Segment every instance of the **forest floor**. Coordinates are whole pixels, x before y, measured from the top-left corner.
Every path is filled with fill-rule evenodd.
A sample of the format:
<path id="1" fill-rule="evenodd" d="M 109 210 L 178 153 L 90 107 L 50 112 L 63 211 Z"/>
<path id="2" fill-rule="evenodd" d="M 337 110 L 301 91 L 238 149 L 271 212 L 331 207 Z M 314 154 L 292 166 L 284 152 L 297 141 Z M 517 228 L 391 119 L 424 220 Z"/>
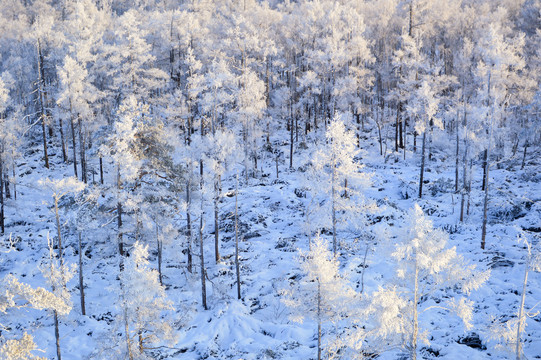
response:
<path id="1" fill-rule="evenodd" d="M 317 356 L 317 323 L 308 320 L 300 324 L 288 320 L 289 309 L 280 301 L 280 292 L 300 275 L 297 249 L 308 250 L 308 239 L 304 232 L 306 198 L 302 197 L 301 166 L 310 155 L 310 145 L 304 150 L 297 146 L 294 161 L 296 171 L 289 170 L 288 144 L 277 140 L 287 138 L 284 134 L 276 133 L 272 143 L 283 151 L 277 179 L 274 160 L 269 153 L 263 152 L 258 177 L 241 182 L 238 197 L 241 240 L 240 249 L 242 300 L 236 300 L 234 221 L 232 215 L 235 204 L 235 176 L 224 179 L 224 194 L 220 209 L 222 220 L 221 245 L 222 262 L 214 264 L 214 237 L 211 233 L 213 215 L 209 206 L 205 238 L 205 256 L 208 268 L 207 294 L 209 310 L 202 310 L 198 263 L 193 274 L 186 272 L 186 259 L 180 242 L 164 243 L 163 274 L 168 296 L 176 310 L 166 318 L 175 328 L 175 341 L 151 351 L 157 359 L 309 359 Z M 391 227 L 400 227 L 405 213 L 417 202 L 438 228 L 450 232 L 450 246 L 456 246 L 457 252 L 481 269 L 491 268 L 489 281 L 469 298 L 475 301 L 474 328 L 466 332 L 459 318 L 434 309 L 421 315 L 421 325 L 429 331 L 430 345 L 421 345 L 423 358 L 454 359 L 505 359 L 513 356 L 487 339 L 490 324 L 517 316 L 527 253 L 525 246 L 516 240 L 519 229 L 531 229 L 531 242 L 539 241 L 534 235 L 541 230 L 541 164 L 533 157 L 521 171 L 519 161 L 503 163 L 500 169 L 494 164 L 490 174 L 489 220 L 486 250 L 480 249 L 483 202 L 481 165 L 474 166 L 470 210 L 463 223 L 459 222 L 460 196 L 454 192 L 454 158 L 443 158 L 435 141 L 433 158 L 427 164 L 423 199 L 417 199 L 419 155 L 408 152 L 405 162 L 402 155 L 388 152 L 386 160 L 380 155 L 377 143 L 365 139 L 366 153 L 361 157 L 366 171 L 372 174 L 372 186 L 365 190 L 365 196 L 378 204 L 379 209 L 371 218 L 373 222 L 382 222 Z M 113 347 L 122 345 L 118 303 L 118 258 L 114 223 L 105 224 L 83 234 L 87 315 L 82 317 L 78 303 L 79 293 L 76 278 L 68 284 L 74 305 L 72 312 L 61 320 L 60 333 L 64 359 L 115 359 Z M 51 194 L 39 187 L 38 180 L 45 177 L 60 178 L 72 175 L 72 165 L 62 163 L 59 155 L 51 155 L 51 170 L 43 169 L 40 148 L 36 145 L 26 152 L 18 167 L 17 199 L 8 199 L 6 210 L 7 234 L 0 238 L 7 249 L 9 234 L 19 239 L 14 250 L 1 255 L 0 278 L 11 272 L 29 285 L 47 287 L 40 270 L 48 260 L 47 234 L 56 234 Z M 345 232 L 337 234 L 341 245 L 341 271 L 360 289 L 365 250 L 368 246 L 362 293 L 368 296 L 395 276 L 388 256 L 390 244 L 380 239 L 356 240 L 355 235 Z M 27 310 L 10 312 L 1 322 L 16 330 L 25 329 L 31 333 L 47 358 L 55 358 L 53 316 L 47 311 Z M 525 353 L 529 359 L 541 358 L 541 314 L 528 318 L 524 339 Z M 528 283 L 526 309 L 532 308 L 541 298 L 541 275 L 531 271 Z M 76 264 L 78 259 L 76 234 L 66 233 L 65 238 L 65 258 L 67 263 Z M 400 359 L 400 349 L 383 352 L 379 359 Z M 323 324 L 323 340 L 332 338 L 332 324 Z M 150 239 L 151 264 L 156 265 L 155 240 Z M 112 181 L 113 174 L 106 174 L 106 182 Z M 447 296 L 443 291 L 434 296 Z"/>

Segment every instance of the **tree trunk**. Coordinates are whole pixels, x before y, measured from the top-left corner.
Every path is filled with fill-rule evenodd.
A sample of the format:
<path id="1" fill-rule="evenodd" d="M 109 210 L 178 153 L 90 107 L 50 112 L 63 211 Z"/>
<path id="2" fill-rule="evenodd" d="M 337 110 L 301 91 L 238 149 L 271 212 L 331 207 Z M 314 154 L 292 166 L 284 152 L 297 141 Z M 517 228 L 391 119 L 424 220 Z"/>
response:
<path id="1" fill-rule="evenodd" d="M 119 253 L 122 258 L 124 256 L 124 252 L 122 228 L 122 206 L 120 200 L 121 183 L 120 172 L 120 168 L 118 164 L 117 167 L 117 195 L 118 199 L 117 206 L 117 221 L 118 239 L 118 243 Z M 121 265 L 121 270 L 122 268 L 122 263 Z"/>
<path id="2" fill-rule="evenodd" d="M 321 344 L 322 333 L 321 318 L 321 284 L 319 279 L 317 279 L 318 286 L 317 301 L 317 307 L 318 327 L 318 337 L 317 341 L 318 345 L 318 360 L 321 360 L 321 355 L 322 351 Z"/>
<path id="3" fill-rule="evenodd" d="M 75 130 L 74 125 L 73 116 L 71 112 L 71 97 L 70 100 L 70 123 L 72 142 L 73 158 L 73 162 L 74 174 L 76 178 L 78 178 L 77 163 L 76 149 Z M 101 156 L 100 159 L 101 161 Z"/>
<path id="4" fill-rule="evenodd" d="M 486 148 L 483 153 L 483 176 L 481 190 L 484 191 L 485 189 L 486 180 L 487 176 L 487 171 L 488 155 L 488 151 Z"/>
<path id="5" fill-rule="evenodd" d="M 293 145 L 294 133 L 293 124 L 293 120 L 291 117 L 290 132 L 290 166 L 289 166 L 292 171 L 293 168 Z"/>
<path id="6" fill-rule="evenodd" d="M 483 217 L 482 227 L 481 248 L 485 249 L 487 221 L 488 202 L 489 198 L 489 191 L 488 193 L 489 188 L 488 184 L 489 178 L 489 167 L 488 156 L 491 154 L 488 154 L 488 148 L 485 152 L 486 156 L 484 176 L 484 188 L 485 194 L 484 198 Z"/>
<path id="7" fill-rule="evenodd" d="M 221 183 L 220 175 L 217 175 L 215 182 L 214 210 L 214 215 L 215 249 L 215 260 L 217 264 L 220 260 L 219 243 L 219 201 L 221 189 L 220 183 Z"/>
<path id="8" fill-rule="evenodd" d="M 331 188 L 332 213 L 332 220 L 333 242 L 333 255 L 336 255 L 337 249 L 336 222 L 337 224 L 336 217 L 336 191 L 335 187 L 336 177 L 335 160 L 333 157 L 332 165 Z"/>
<path id="9" fill-rule="evenodd" d="M 418 295 L 419 289 L 418 283 L 419 271 L 417 261 L 415 263 L 414 287 L 413 315 L 413 329 L 411 345 L 411 359 L 416 360 L 417 356 L 416 350 L 417 350 L 418 326 L 418 301 L 419 293 Z"/>
<path id="10" fill-rule="evenodd" d="M 378 129 L 378 139 L 379 141 L 380 155 L 384 156 L 383 155 L 383 149 L 382 145 L 383 143 L 382 130 L 380 122 L 376 120 L 376 124 Z M 378 117 L 378 114 L 375 116 Z"/>
<path id="11" fill-rule="evenodd" d="M 80 295 L 80 299 L 81 311 L 82 315 L 86 315 L 85 302 L 84 286 L 83 279 L 83 271 L 82 250 L 81 238 L 81 234 L 80 231 L 78 235 L 78 239 L 79 265 L 79 281 Z"/>
<path id="12" fill-rule="evenodd" d="M 528 141 L 526 140 L 524 145 L 523 160 L 522 158 L 521 170 L 523 170 L 525 166 L 526 157 L 527 153 L 527 149 L 529 145 Z"/>
<path id="13" fill-rule="evenodd" d="M 53 195 L 54 197 L 55 216 L 56 222 L 58 241 L 58 251 L 60 263 L 61 268 L 63 264 L 63 250 L 61 232 L 58 204 L 59 198 L 57 192 Z"/>
<path id="14" fill-rule="evenodd" d="M 163 242 L 159 234 L 159 228 L 156 222 L 156 230 L 157 250 L 158 266 L 158 270 L 160 285 L 163 286 L 163 282 L 162 267 Z"/>
<path id="15" fill-rule="evenodd" d="M 67 158 L 65 141 L 63 125 L 63 121 L 61 117 L 59 117 L 59 129 L 61 141 L 61 147 L 63 159 L 64 164 L 65 163 L 67 162 Z"/>
<path id="16" fill-rule="evenodd" d="M 422 192 L 424 177 L 425 160 L 426 140 L 426 130 L 423 134 L 422 150 L 421 159 L 420 175 L 419 188 L 419 192 L 418 197 L 422 199 Z"/>
<path id="17" fill-rule="evenodd" d="M 127 351 L 129 360 L 134 360 L 134 357 L 132 351 L 131 344 L 131 340 L 130 336 L 128 318 L 126 305 L 124 303 L 124 327 L 126 343 Z"/>
<path id="18" fill-rule="evenodd" d="M 203 207 L 203 162 L 204 161 L 200 160 L 200 192 L 201 190 L 200 199 L 200 222 L 199 229 L 200 251 L 200 268 L 201 272 L 202 298 L 202 304 L 204 309 L 208 310 L 206 299 L 206 290 L 205 271 L 203 237 L 203 214 L 204 216 Z"/>
<path id="19" fill-rule="evenodd" d="M 81 172 L 82 180 L 86 185 L 87 183 L 87 167 L 85 153 L 85 149 L 84 130 L 82 124 L 80 114 L 78 117 L 79 138 L 80 156 Z"/>
<path id="20" fill-rule="evenodd" d="M 241 297 L 240 273 L 239 254 L 239 250 L 238 227 L 238 173 L 237 175 L 236 187 L 235 198 L 235 265 L 236 269 L 237 291 L 237 297 L 240 301 Z"/>
<path id="21" fill-rule="evenodd" d="M 525 323 L 526 317 L 524 310 L 525 301 L 527 286 L 531 257 L 531 248 L 528 242 L 528 255 L 526 260 L 524 276 L 523 283 L 523 287 L 521 297 L 521 302 L 519 308 L 516 341 L 516 347 L 515 351 L 516 355 L 516 360 L 522 360 L 522 343 L 521 338 Z"/>
<path id="22" fill-rule="evenodd" d="M 54 310 L 54 315 L 55 335 L 55 340 L 56 346 L 57 360 L 61 360 L 61 349 L 60 344 L 59 325 L 58 314 L 56 310 Z"/>
<path id="23" fill-rule="evenodd" d="M 14 196 L 14 200 L 17 200 L 17 190 L 16 186 L 17 182 L 16 170 L 16 165 L 14 161 L 12 163 L 12 172 L 13 186 Z"/>
<path id="24" fill-rule="evenodd" d="M 190 187 L 191 183 L 188 175 L 188 179 L 186 187 L 186 198 L 187 208 L 186 212 L 187 226 L 187 266 L 188 272 L 192 273 L 192 266 L 193 262 L 192 255 L 192 236 L 191 221 L 190 206 L 191 202 L 190 191 Z"/>
<path id="25" fill-rule="evenodd" d="M 456 149 L 455 170 L 455 193 L 458 193 L 459 181 L 459 126 L 458 115 L 457 113 L 456 126 Z"/>
<path id="26" fill-rule="evenodd" d="M 46 103 L 45 98 L 46 98 L 44 86 L 44 81 L 43 74 L 44 76 L 43 65 L 43 58 L 41 50 L 40 40 L 38 38 L 38 94 L 40 102 L 40 112 L 42 132 L 43 146 L 45 167 L 49 169 L 49 162 L 47 144 L 47 137 L 45 120 L 46 118 Z"/>
<path id="27" fill-rule="evenodd" d="M 396 119 L 395 124 L 395 152 L 398 152 L 399 146 L 399 139 L 398 141 L 399 133 L 399 108 L 397 107 Z"/>

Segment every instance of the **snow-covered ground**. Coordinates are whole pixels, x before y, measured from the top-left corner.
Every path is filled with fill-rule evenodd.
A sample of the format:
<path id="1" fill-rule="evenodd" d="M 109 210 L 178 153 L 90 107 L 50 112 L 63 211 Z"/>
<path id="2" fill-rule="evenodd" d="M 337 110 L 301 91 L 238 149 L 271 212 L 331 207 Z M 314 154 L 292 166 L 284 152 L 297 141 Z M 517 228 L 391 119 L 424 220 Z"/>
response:
<path id="1" fill-rule="evenodd" d="M 242 300 L 236 300 L 234 221 L 233 217 L 235 180 L 233 175 L 223 180 L 224 196 L 221 203 L 221 262 L 214 265 L 211 203 L 206 211 L 205 252 L 208 269 L 207 295 L 209 311 L 201 307 L 200 280 L 198 265 L 192 275 L 186 271 L 186 260 L 180 241 L 165 244 L 163 272 L 167 295 L 176 309 L 163 320 L 170 322 L 175 330 L 175 340 L 150 352 L 158 359 L 309 359 L 317 356 L 317 324 L 309 320 L 299 324 L 288 319 L 289 309 L 280 301 L 280 291 L 300 277 L 297 249 L 308 250 L 308 238 L 304 233 L 303 210 L 307 200 L 300 195 L 302 171 L 288 171 L 289 159 L 281 158 L 279 179 L 276 179 L 274 160 L 264 153 L 260 162 L 262 170 L 258 178 L 241 183 L 238 194 L 240 229 L 243 240 L 240 244 Z M 438 150 L 427 164 L 424 197 L 417 200 L 418 164 L 417 154 L 407 153 L 408 160 L 404 161 L 401 154 L 391 154 L 385 162 L 375 142 L 363 141 L 365 171 L 371 173 L 373 185 L 365 191 L 365 197 L 376 201 L 380 208 L 370 219 L 391 229 L 399 229 L 404 216 L 417 201 L 438 228 L 450 232 L 450 245 L 480 269 L 491 268 L 491 277 L 485 285 L 469 297 L 476 303 L 472 330 L 466 331 L 459 318 L 435 309 L 420 315 L 421 326 L 429 330 L 430 345 L 419 345 L 422 358 L 455 359 L 504 359 L 513 357 L 512 353 L 497 348 L 497 342 L 488 342 L 489 326 L 517 316 L 527 253 L 526 247 L 517 240 L 518 229 L 531 229 L 530 241 L 536 244 L 541 225 L 541 166 L 535 158 L 522 171 L 517 163 L 491 169 L 489 219 L 486 250 L 480 249 L 483 194 L 481 190 L 482 170 L 478 163 L 474 168 L 470 214 L 460 223 L 460 195 L 454 192 L 454 158 L 441 159 Z M 83 234 L 86 301 L 87 316 L 81 316 L 78 299 L 77 279 L 68 283 L 74 306 L 70 315 L 61 318 L 60 335 L 64 359 L 110 359 L 115 357 L 107 349 L 121 343 L 122 325 L 114 320 L 121 311 L 118 307 L 119 273 L 115 227 L 114 222 Z M 26 153 L 18 169 L 17 200 L 9 199 L 6 205 L 6 234 L 1 238 L 6 250 L 9 236 L 19 239 L 12 251 L 1 255 L 0 278 L 11 272 L 22 281 L 34 286 L 48 287 L 40 270 L 48 260 L 47 233 L 56 234 L 51 195 L 38 186 L 38 180 L 46 177 L 59 178 L 71 175 L 71 166 L 61 163 L 58 156 L 52 156 L 51 171 L 42 167 L 39 146 Z M 395 276 L 389 253 L 389 244 L 379 238 L 353 246 L 354 236 L 344 232 L 338 235 L 343 250 L 339 258 L 342 271 L 353 284 L 360 285 L 365 247 L 369 246 L 365 272 L 363 296 L 367 297 Z M 52 312 L 33 310 L 12 310 L 0 320 L 16 333 L 24 329 L 33 335 L 38 346 L 45 351 L 41 356 L 54 359 L 56 353 Z M 524 348 L 528 359 L 541 358 L 541 317 L 534 308 L 524 334 Z M 540 273 L 530 272 L 525 309 L 533 308 L 541 299 Z M 64 233 L 66 263 L 76 264 L 78 259 L 76 234 Z M 311 155 L 310 143 L 307 150 L 296 148 L 295 169 Z M 400 359 L 400 349 L 381 352 L 379 359 Z M 323 340 L 332 337 L 333 324 L 323 326 Z M 152 265 L 156 266 L 155 241 L 149 240 Z M 278 133 L 273 140 L 284 139 L 287 135 Z M 283 142 L 282 151 L 288 155 L 288 145 Z M 433 296 L 445 297 L 447 291 L 443 290 Z M 106 181 L 112 181 L 112 175 L 107 174 Z M 468 338 L 480 338 L 479 344 Z"/>

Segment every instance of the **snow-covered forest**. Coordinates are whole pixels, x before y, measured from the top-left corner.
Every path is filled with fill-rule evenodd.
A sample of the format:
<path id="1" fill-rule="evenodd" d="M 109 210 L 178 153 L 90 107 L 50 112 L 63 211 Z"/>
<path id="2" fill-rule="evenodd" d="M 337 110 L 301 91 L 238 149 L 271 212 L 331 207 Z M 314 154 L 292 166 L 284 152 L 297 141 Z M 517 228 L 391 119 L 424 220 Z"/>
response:
<path id="1" fill-rule="evenodd" d="M 541 1 L 532 0 L 0 0 L 0 359 L 518 359 L 541 359 Z"/>

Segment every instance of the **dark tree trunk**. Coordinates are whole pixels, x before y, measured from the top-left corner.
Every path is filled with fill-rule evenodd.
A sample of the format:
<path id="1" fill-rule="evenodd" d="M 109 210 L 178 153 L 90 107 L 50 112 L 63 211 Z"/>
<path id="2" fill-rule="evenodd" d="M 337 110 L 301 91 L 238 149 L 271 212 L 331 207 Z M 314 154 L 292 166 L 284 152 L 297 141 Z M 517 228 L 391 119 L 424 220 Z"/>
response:
<path id="1" fill-rule="evenodd" d="M 49 163 L 47 143 L 46 120 L 46 97 L 44 85 L 45 85 L 44 81 L 43 58 L 39 38 L 38 40 L 38 94 L 40 102 L 40 114 L 42 131 L 42 135 L 44 156 L 45 167 L 49 169 Z"/>
<path id="2" fill-rule="evenodd" d="M 55 335 L 55 340 L 56 346 L 57 360 L 61 360 L 61 352 L 60 343 L 59 324 L 58 315 L 56 310 L 54 310 L 54 315 Z"/>
<path id="3" fill-rule="evenodd" d="M 117 205 L 117 219 L 118 239 L 118 243 L 119 253 L 122 258 L 124 256 L 124 252 L 122 228 L 122 206 L 120 200 L 118 200 Z M 121 186 L 120 169 L 118 165 L 117 166 L 117 192 L 119 193 L 121 190 Z M 120 196 L 120 194 L 117 195 Z"/>
<path id="4" fill-rule="evenodd" d="M 72 142 L 73 158 L 73 162 L 74 174 L 76 178 L 78 178 L 77 163 L 76 149 L 75 130 L 73 118 L 74 117 L 70 114 L 70 125 Z M 71 99 L 70 101 L 70 112 L 71 114 Z M 100 159 L 101 161 L 101 156 Z"/>
<path id="5" fill-rule="evenodd" d="M 204 309 L 208 310 L 206 298 L 206 282 L 205 277 L 206 275 L 204 259 L 203 228 L 203 214 L 204 216 L 203 207 L 203 162 L 204 161 L 200 160 L 200 192 L 201 190 L 200 199 L 200 222 L 199 229 L 200 251 L 200 263 L 201 279 L 202 293 L 201 291 L 202 299 L 202 304 Z"/>
<path id="6" fill-rule="evenodd" d="M 527 149 L 529 145 L 528 141 L 526 140 L 524 145 L 523 160 L 522 158 L 521 170 L 523 170 L 525 166 L 527 151 Z"/>
<path id="7" fill-rule="evenodd" d="M 456 149 L 455 170 L 455 193 L 458 193 L 459 181 L 459 125 L 458 116 L 457 114 L 456 125 Z"/>
<path id="8" fill-rule="evenodd" d="M 61 117 L 59 117 L 59 129 L 61 141 L 61 147 L 63 159 L 64 164 L 65 163 L 67 162 L 67 158 L 65 141 L 63 125 L 63 121 Z"/>
<path id="9" fill-rule="evenodd" d="M 220 261 L 219 242 L 219 209 L 218 209 L 221 190 L 221 182 L 219 174 L 216 179 L 214 184 L 215 188 L 214 207 L 214 215 L 215 249 L 215 260 L 217 264 Z"/>
<path id="10" fill-rule="evenodd" d="M 163 286 L 163 282 L 162 267 L 163 242 L 159 234 L 159 228 L 157 224 L 156 225 L 156 230 L 157 250 L 158 266 L 158 270 L 160 285 Z"/>
<path id="11" fill-rule="evenodd" d="M 487 213 L 488 209 L 489 191 L 488 193 L 489 188 L 488 184 L 489 178 L 489 173 L 488 150 L 485 150 L 485 154 L 486 158 L 485 162 L 484 179 L 484 198 L 483 217 L 482 228 L 481 249 L 485 249 L 486 236 L 487 224 Z"/>
<path id="12" fill-rule="evenodd" d="M 187 226 L 187 266 L 188 272 L 192 273 L 192 266 L 193 262 L 192 255 L 192 235 L 191 222 L 190 205 L 191 201 L 190 186 L 191 184 L 189 179 L 186 186 L 186 198 L 187 208 L 186 212 Z"/>
<path id="13" fill-rule="evenodd" d="M 100 182 L 103 186 L 104 183 L 103 172 L 103 161 L 102 157 L 99 157 L 100 174 Z"/>
<path id="14" fill-rule="evenodd" d="M 289 166 L 292 171 L 293 168 L 293 147 L 294 133 L 293 122 L 293 118 L 289 118 L 291 119 L 290 130 L 290 166 Z"/>
<path id="15" fill-rule="evenodd" d="M 487 174 L 488 153 L 488 152 L 486 149 L 485 149 L 483 153 L 483 176 L 481 190 L 484 191 L 485 189 Z"/>
<path id="16" fill-rule="evenodd" d="M 420 175 L 419 188 L 419 192 L 418 197 L 422 199 L 422 193 L 424 177 L 425 160 L 426 142 L 426 129 L 424 133 L 423 132 L 422 149 L 421 160 Z"/>
<path id="17" fill-rule="evenodd" d="M 86 185 L 87 181 L 87 170 L 85 154 L 85 149 L 84 130 L 82 125 L 81 118 L 79 115 L 78 117 L 79 138 L 80 156 L 81 172 L 82 180 Z"/>
<path id="18" fill-rule="evenodd" d="M 237 178 L 235 196 L 235 259 L 237 290 L 237 297 L 240 301 L 241 297 L 240 273 L 239 254 L 239 249 L 238 226 L 238 173 Z"/>
<path id="19" fill-rule="evenodd" d="M 83 277 L 83 270 L 82 251 L 81 234 L 79 231 L 78 237 L 78 241 L 79 263 L 79 281 L 80 295 L 80 299 L 81 311 L 82 315 L 86 315 L 85 302 L 84 286 Z"/>

